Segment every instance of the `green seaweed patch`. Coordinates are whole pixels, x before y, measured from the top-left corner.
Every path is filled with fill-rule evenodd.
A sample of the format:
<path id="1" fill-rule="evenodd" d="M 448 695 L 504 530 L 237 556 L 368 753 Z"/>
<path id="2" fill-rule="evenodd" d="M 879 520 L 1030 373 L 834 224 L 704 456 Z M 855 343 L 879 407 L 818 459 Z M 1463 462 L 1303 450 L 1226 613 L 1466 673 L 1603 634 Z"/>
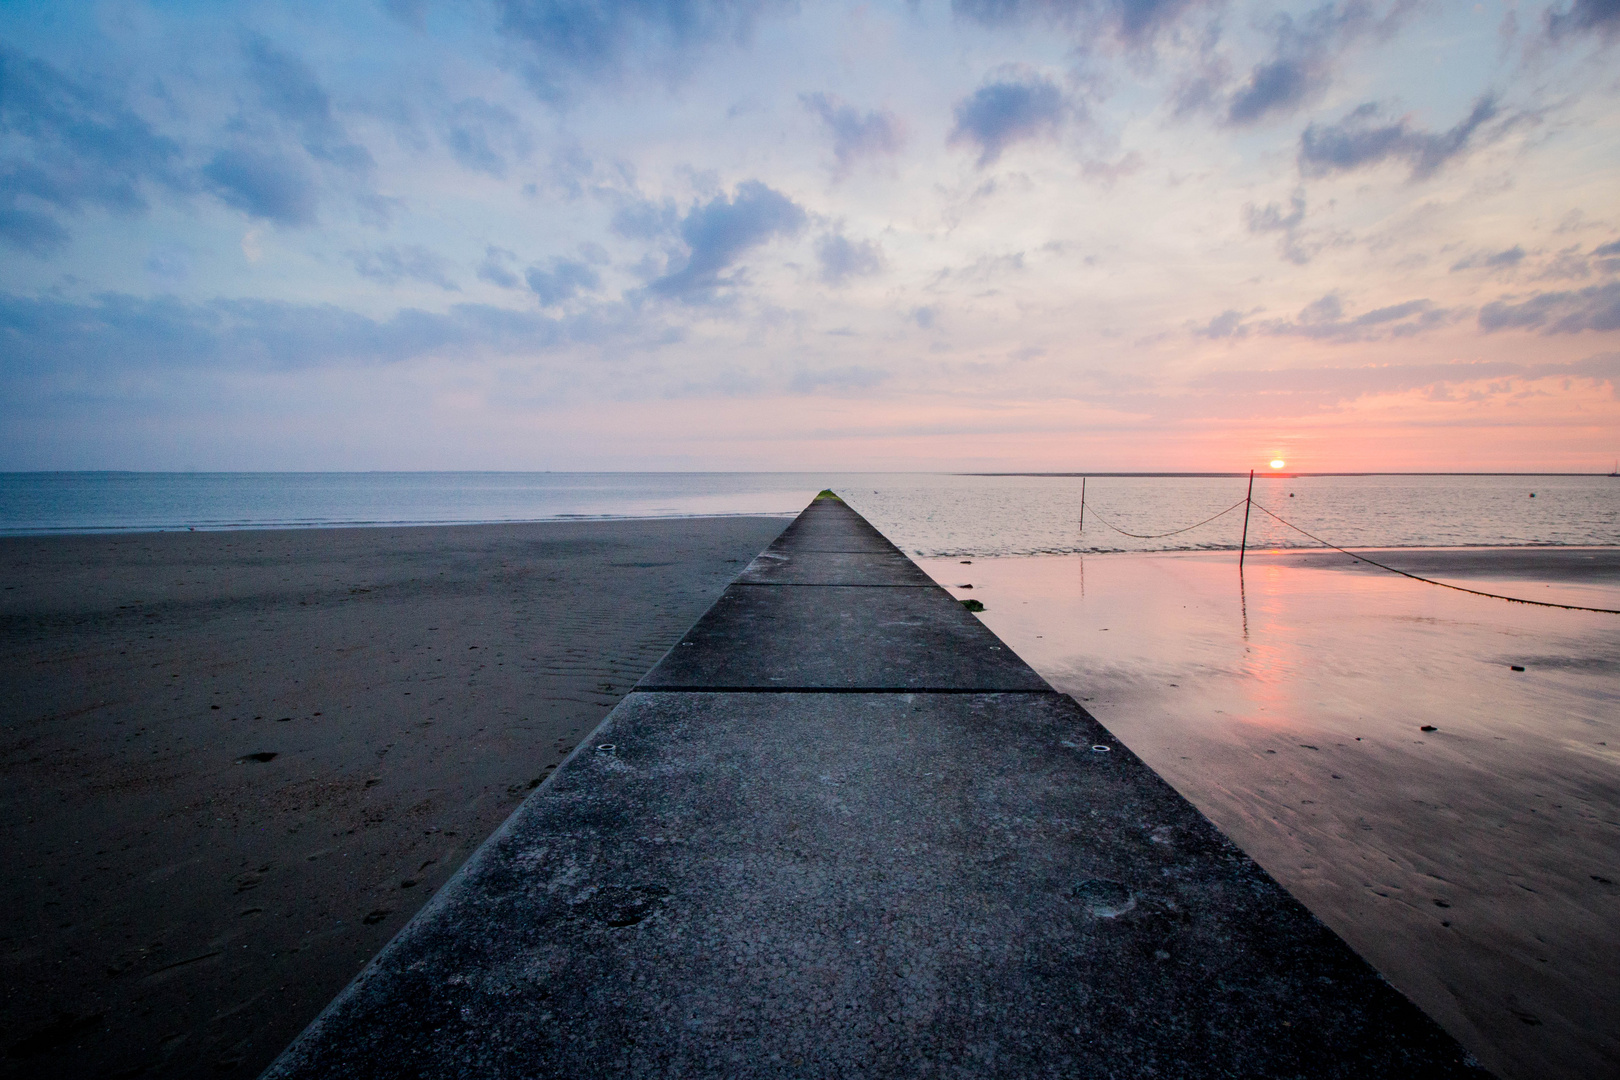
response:
<path id="1" fill-rule="evenodd" d="M 841 502 L 843 501 L 837 494 L 830 489 L 823 489 L 816 497 L 817 500 L 826 499 Z"/>
<path id="2" fill-rule="evenodd" d="M 977 599 L 968 599 L 960 601 L 965 608 L 970 612 L 976 613 L 985 611 L 985 605 Z"/>

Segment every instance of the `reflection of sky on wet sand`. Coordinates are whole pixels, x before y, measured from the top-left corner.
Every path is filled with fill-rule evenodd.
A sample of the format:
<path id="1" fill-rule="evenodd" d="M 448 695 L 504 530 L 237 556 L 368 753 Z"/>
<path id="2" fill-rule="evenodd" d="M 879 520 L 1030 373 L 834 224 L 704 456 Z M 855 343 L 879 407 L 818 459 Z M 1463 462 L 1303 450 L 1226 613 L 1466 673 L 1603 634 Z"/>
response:
<path id="1" fill-rule="evenodd" d="M 1596 1076 L 1620 1073 L 1620 676 L 1620 616 L 1537 608 L 1469 596 L 1381 573 L 1300 565 L 1300 556 L 1250 555 L 1241 587 L 1233 553 L 918 560 L 956 595 L 985 602 L 984 621 L 1059 689 L 1068 691 L 1486 1064 L 1506 1077 Z M 1579 581 L 1562 566 L 1548 582 L 1503 554 L 1502 574 L 1491 576 L 1488 553 L 1455 580 L 1469 588 L 1620 609 L 1613 552 L 1601 556 L 1605 571 Z"/>

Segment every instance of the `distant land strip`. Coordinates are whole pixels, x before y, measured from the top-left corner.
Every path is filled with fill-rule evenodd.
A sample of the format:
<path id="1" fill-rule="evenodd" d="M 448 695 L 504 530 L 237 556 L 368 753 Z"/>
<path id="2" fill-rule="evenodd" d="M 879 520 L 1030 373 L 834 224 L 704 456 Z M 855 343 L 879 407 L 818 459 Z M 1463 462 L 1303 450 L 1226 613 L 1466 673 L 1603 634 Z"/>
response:
<path id="1" fill-rule="evenodd" d="M 1255 478 L 1266 476 L 1282 478 L 1323 477 L 1393 476 L 1474 476 L 1485 477 L 1504 476 L 1529 478 L 1610 476 L 1615 474 L 1600 472 L 1438 472 L 1306 472 L 1283 469 L 1263 471 L 1256 469 Z M 945 475 L 987 477 L 1090 478 L 1243 478 L 1249 474 L 1245 471 L 1232 472 L 956 472 Z"/>

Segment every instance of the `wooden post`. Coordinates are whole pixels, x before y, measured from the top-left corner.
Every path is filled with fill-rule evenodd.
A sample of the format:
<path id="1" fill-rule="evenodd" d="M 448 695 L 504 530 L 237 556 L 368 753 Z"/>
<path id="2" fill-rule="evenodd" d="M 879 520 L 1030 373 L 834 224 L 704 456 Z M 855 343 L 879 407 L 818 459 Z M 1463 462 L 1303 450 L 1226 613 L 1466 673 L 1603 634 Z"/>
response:
<path id="1" fill-rule="evenodd" d="M 1246 539 L 1250 513 L 1250 507 L 1252 503 L 1252 490 L 1254 475 L 1254 470 L 1250 469 L 1248 489 L 1245 502 L 1245 514 L 1242 540 L 1240 546 L 1240 570 L 1242 569 L 1246 552 Z"/>
<path id="2" fill-rule="evenodd" d="M 1082 477 L 1082 499 L 1080 511 L 1079 533 L 1083 535 L 1085 500 L 1086 477 Z"/>

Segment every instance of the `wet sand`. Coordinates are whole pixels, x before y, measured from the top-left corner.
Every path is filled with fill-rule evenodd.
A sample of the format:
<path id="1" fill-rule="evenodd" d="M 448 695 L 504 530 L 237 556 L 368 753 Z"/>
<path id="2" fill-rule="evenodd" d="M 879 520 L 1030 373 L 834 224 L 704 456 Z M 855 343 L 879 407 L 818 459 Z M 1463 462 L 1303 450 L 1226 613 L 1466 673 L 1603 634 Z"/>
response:
<path id="1" fill-rule="evenodd" d="M 0 810 L 6 830 L 0 938 L 4 988 L 0 1076 L 255 1076 L 340 989 L 787 523 L 787 518 L 714 518 L 425 528 L 319 530 L 0 539 Z"/>
<path id="2" fill-rule="evenodd" d="M 1620 643 L 1620 616 L 1538 608 L 1475 597 L 1397 577 L 1334 553 L 1251 553 L 1240 583 L 1233 553 L 918 560 L 940 582 L 988 607 L 981 618 L 1053 684 L 1083 700 L 1096 716 L 1489 1067 L 1508 1079 L 1620 1075 Z M 1620 548 L 1369 552 L 1394 566 L 1478 589 L 1558 602 L 1620 609 Z"/>

